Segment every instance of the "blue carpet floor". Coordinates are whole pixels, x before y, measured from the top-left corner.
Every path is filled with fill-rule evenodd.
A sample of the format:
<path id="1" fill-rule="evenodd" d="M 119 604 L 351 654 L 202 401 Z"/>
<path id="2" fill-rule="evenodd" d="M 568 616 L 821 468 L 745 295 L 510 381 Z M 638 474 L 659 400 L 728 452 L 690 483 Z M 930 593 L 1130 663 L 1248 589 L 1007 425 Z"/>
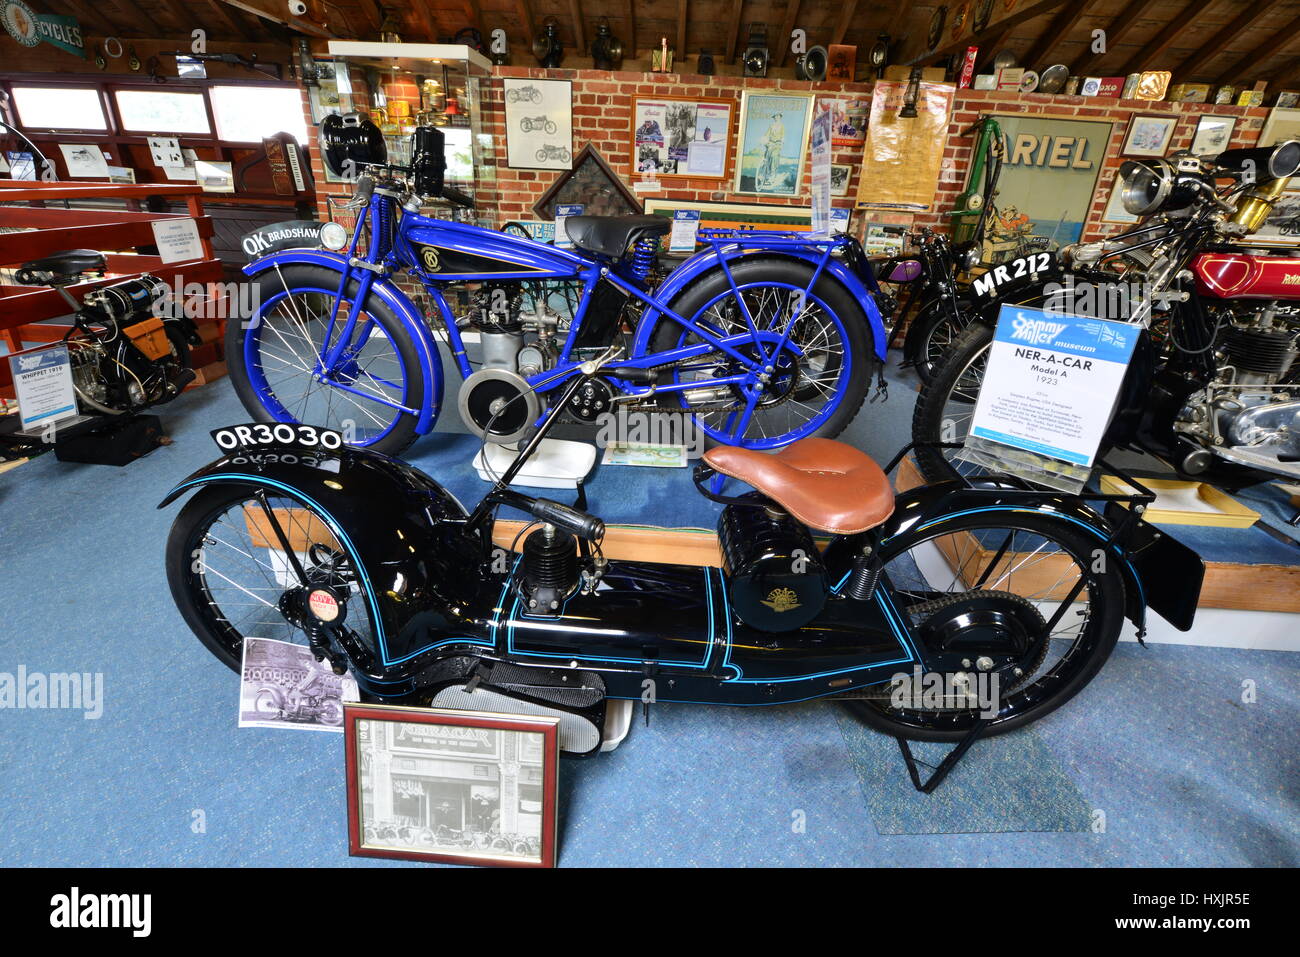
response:
<path id="1" fill-rule="evenodd" d="M 1300 865 L 1300 669 L 1295 654 L 1124 643 L 1082 696 L 1029 730 L 979 745 L 939 793 L 927 799 L 911 791 L 895 744 L 843 720 L 837 708 L 821 702 L 769 710 L 659 706 L 646 727 L 639 718 L 621 749 L 594 760 L 561 764 L 561 865 Z M 387 863 L 347 857 L 341 735 L 236 729 L 236 677 L 208 656 L 173 609 L 162 568 L 163 543 L 177 508 L 153 509 L 170 485 L 215 456 L 207 430 L 246 419 L 226 381 L 192 392 L 160 411 L 176 443 L 125 469 L 62 464 L 47 455 L 0 478 L 0 671 L 102 672 L 106 707 L 97 721 L 69 711 L 0 710 L 0 865 L 380 865 Z M 601 469 L 589 489 L 592 509 L 610 521 L 713 526 L 716 506 L 694 496 L 685 473 Z M 439 434 L 420 441 L 409 457 L 468 502 L 484 489 L 467 465 L 477 442 L 464 435 Z M 913 393 L 896 382 L 888 403 L 865 406 L 846 438 L 885 457 L 904 441 Z M 1254 703 L 1243 703 L 1243 682 L 1256 690 Z"/>

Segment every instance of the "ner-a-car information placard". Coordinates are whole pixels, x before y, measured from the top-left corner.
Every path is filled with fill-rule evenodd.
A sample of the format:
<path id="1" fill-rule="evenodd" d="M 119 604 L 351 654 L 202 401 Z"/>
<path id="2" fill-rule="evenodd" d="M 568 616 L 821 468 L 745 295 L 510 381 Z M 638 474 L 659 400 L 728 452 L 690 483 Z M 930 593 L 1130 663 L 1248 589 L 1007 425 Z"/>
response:
<path id="1" fill-rule="evenodd" d="M 1003 305 L 990 352 L 987 369 L 971 423 L 967 446 L 981 452 L 1022 451 L 1060 464 L 1060 468 L 1037 464 L 1068 477 L 1071 482 L 1085 480 L 1099 447 L 1141 328 L 1135 325 Z M 1010 455 L 1011 460 L 1027 465 L 1033 460 Z"/>

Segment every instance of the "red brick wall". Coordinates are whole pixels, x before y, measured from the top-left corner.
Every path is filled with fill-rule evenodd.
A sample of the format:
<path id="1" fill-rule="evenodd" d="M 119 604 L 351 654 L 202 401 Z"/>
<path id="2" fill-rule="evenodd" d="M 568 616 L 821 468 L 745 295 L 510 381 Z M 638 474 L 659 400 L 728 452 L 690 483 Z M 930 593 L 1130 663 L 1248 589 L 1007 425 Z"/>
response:
<path id="1" fill-rule="evenodd" d="M 548 70 L 524 67 L 498 67 L 487 87 L 481 106 L 485 132 L 492 134 L 495 154 L 490 160 L 497 183 L 479 191 L 480 207 L 495 208 L 497 223 L 534 217 L 532 206 L 559 174 L 544 171 L 507 168 L 502 76 L 572 80 L 574 154 L 591 141 L 615 170 L 629 185 L 636 178 L 631 165 L 631 99 L 633 95 L 735 99 L 738 108 L 742 89 L 812 92 L 828 98 L 869 96 L 872 85 L 681 74 L 667 75 L 586 70 Z M 1189 147 L 1199 116 L 1205 113 L 1238 117 L 1232 146 L 1254 145 L 1269 109 L 1203 104 L 1189 104 L 960 90 L 956 97 L 945 150 L 945 163 L 952 162 L 938 186 L 933 211 L 913 217 L 894 213 L 860 212 L 853 215 L 854 232 L 860 235 L 865 221 L 914 222 L 947 229 L 947 214 L 964 188 L 974 138 L 962 135 L 984 113 L 1015 113 L 1114 121 L 1098 190 L 1084 232 L 1085 240 L 1111 234 L 1125 227 L 1100 223 L 1111 183 L 1121 162 L 1120 151 L 1131 115 L 1173 113 L 1179 117 L 1170 149 Z M 704 201 L 760 202 L 781 205 L 807 206 L 810 201 L 810 164 L 806 162 L 801 195 L 795 198 L 759 197 L 731 192 L 739 129 L 732 129 L 731 167 L 725 180 L 665 177 L 663 191 L 643 196 Z M 833 162 L 854 167 L 848 196 L 833 200 L 838 205 L 850 205 L 857 194 L 861 149 L 841 146 L 833 153 Z M 314 131 L 311 136 L 312 164 L 317 180 L 321 214 L 326 215 L 324 193 L 346 193 L 344 185 L 325 185 Z M 388 86 L 389 97 L 415 97 L 414 87 Z M 354 87 L 363 79 L 353 72 Z"/>

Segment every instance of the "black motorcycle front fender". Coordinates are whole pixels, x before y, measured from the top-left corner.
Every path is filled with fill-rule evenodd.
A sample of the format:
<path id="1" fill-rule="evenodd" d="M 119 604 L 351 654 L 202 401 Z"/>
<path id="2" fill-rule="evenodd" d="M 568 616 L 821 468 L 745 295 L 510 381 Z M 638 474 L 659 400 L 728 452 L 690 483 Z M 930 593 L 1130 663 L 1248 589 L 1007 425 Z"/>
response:
<path id="1" fill-rule="evenodd" d="M 418 469 L 376 453 L 347 448 L 332 452 L 271 445 L 253 450 L 236 450 L 202 468 L 175 486 L 159 504 L 160 509 L 193 489 L 217 484 L 242 485 L 294 500 L 315 511 L 348 550 L 377 623 L 374 659 L 361 668 L 367 675 L 388 680 L 415 667 L 411 660 L 431 647 L 430 631 L 445 629 L 461 610 L 477 606 L 484 586 L 482 543 L 466 525 L 467 513 L 457 498 Z M 475 621 L 457 621 L 452 625 L 473 638 L 482 627 Z"/>

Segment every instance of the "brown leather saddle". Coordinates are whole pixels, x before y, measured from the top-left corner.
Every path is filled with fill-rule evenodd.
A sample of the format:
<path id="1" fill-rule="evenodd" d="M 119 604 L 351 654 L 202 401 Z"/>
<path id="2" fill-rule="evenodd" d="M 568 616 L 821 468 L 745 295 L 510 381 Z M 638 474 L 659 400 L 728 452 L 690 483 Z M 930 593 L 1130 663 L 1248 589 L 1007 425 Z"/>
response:
<path id="1" fill-rule="evenodd" d="M 839 534 L 855 534 L 874 528 L 890 516 L 894 509 L 894 493 L 887 475 L 870 456 L 846 444 L 833 440 L 813 437 L 799 440 L 773 454 L 736 447 L 718 446 L 705 453 L 704 462 L 718 472 L 748 484 L 778 504 L 797 520 L 812 529 Z"/>

